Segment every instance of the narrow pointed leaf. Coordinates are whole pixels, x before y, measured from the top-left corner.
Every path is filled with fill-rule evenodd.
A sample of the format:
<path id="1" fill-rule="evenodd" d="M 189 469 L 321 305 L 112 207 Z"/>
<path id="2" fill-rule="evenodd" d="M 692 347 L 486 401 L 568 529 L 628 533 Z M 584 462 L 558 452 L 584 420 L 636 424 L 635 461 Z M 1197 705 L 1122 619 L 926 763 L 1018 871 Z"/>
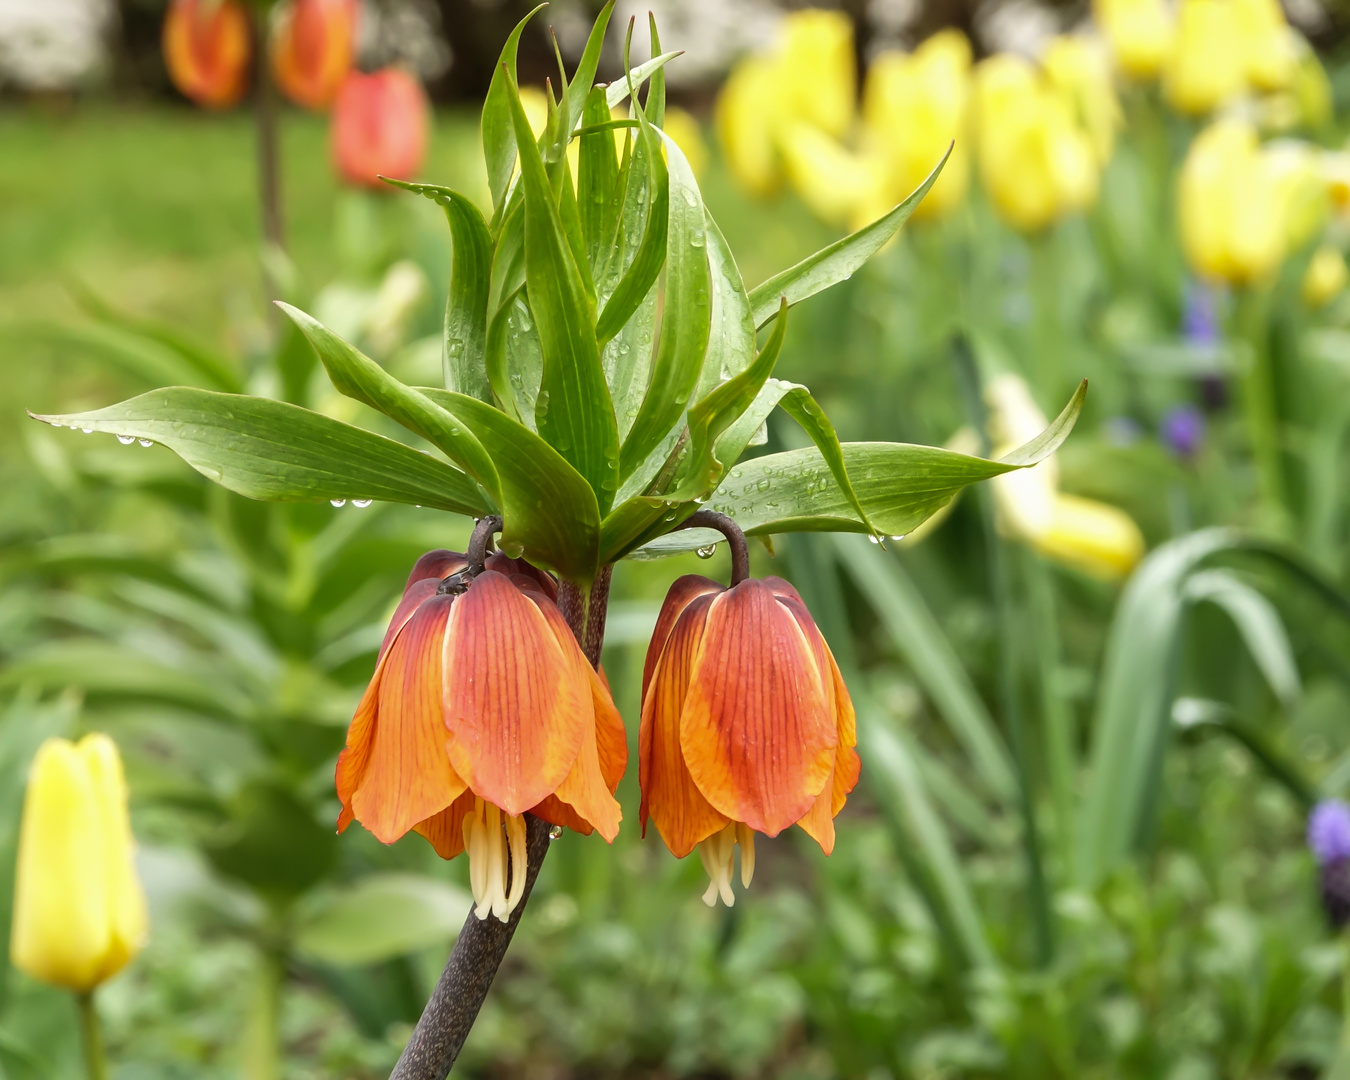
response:
<path id="1" fill-rule="evenodd" d="M 606 88 L 606 104 L 611 111 L 630 97 L 630 89 L 635 92 L 656 72 L 661 70 L 672 60 L 681 55 L 683 51 L 671 51 L 652 58 L 632 70 L 628 78 L 617 80 Z"/>
<path id="2" fill-rule="evenodd" d="M 150 440 L 167 446 L 203 475 L 229 489 L 249 498 L 280 501 L 315 501 L 366 498 L 420 505 L 471 515 L 481 515 L 494 509 L 475 483 L 461 471 L 398 442 L 291 404 L 266 399 L 181 387 L 159 389 L 104 409 L 85 413 L 34 417 L 55 424 Z"/>
<path id="3" fill-rule="evenodd" d="M 588 265 L 593 275 L 599 276 L 603 252 L 609 239 L 606 224 L 610 217 L 611 208 L 619 198 L 619 161 L 616 153 L 614 136 L 608 128 L 610 117 L 603 87 L 595 87 L 588 98 L 584 114 L 578 161 L 578 185 L 577 200 Z"/>
<path id="4" fill-rule="evenodd" d="M 659 128 L 663 127 L 664 121 L 666 98 L 664 67 L 658 67 L 652 72 L 648 94 L 645 105 L 645 112 L 650 123 Z M 655 57 L 661 54 L 660 41 L 654 14 L 648 11 L 651 55 Z"/>
<path id="5" fill-rule="evenodd" d="M 756 328 L 748 296 L 738 267 L 727 242 L 711 215 L 707 213 L 705 221 L 712 296 L 708 347 L 697 395 L 702 398 L 721 381 L 731 378 L 746 369 L 756 357 Z"/>
<path id="6" fill-rule="evenodd" d="M 1020 466 L 1032 465 L 1046 457 L 1063 442 L 1075 424 L 1084 404 L 1089 381 L 1083 379 L 1062 411 L 1048 427 L 1036 437 L 1005 455 L 1000 460 L 1005 464 Z"/>
<path id="7" fill-rule="evenodd" d="M 505 43 L 484 101 L 481 122 L 481 136 L 495 218 L 499 215 L 511 180 L 516 158 L 516 143 L 513 128 L 509 87 L 515 73 L 519 40 L 526 25 L 547 4 L 540 4 L 528 13 L 514 28 Z"/>
<path id="8" fill-rule="evenodd" d="M 497 466 L 502 491 L 503 547 L 519 546 L 528 560 L 573 580 L 586 582 L 593 578 L 598 565 L 600 517 L 595 495 L 584 479 L 545 441 L 498 410 L 470 397 L 423 387 L 424 394 L 472 430 L 491 453 Z"/>
<path id="9" fill-rule="evenodd" d="M 877 534 L 851 483 L 839 440 L 832 424 L 805 386 L 795 385 L 782 397 L 780 405 L 810 437 L 829 468 L 837 486 L 869 533 Z"/>
<path id="10" fill-rule="evenodd" d="M 443 371 L 446 388 L 488 401 L 491 393 L 485 366 L 488 297 L 493 249 L 490 232 L 477 206 L 465 196 L 445 187 L 389 181 L 398 186 L 432 199 L 445 210 L 452 237 L 452 260 L 450 284 L 444 323 Z"/>
<path id="11" fill-rule="evenodd" d="M 796 265 L 774 276 L 751 291 L 749 295 L 757 328 L 776 313 L 780 296 L 787 295 L 790 304 L 796 304 L 848 278 L 895 235 L 936 181 L 951 152 L 950 146 L 942 159 L 919 187 L 886 215 L 810 256 Z"/>
<path id="12" fill-rule="evenodd" d="M 405 385 L 309 315 L 284 303 L 277 302 L 308 338 L 339 392 L 372 407 L 434 444 L 483 486 L 493 498 L 500 502 L 497 474 L 492 459 L 474 434 L 455 418 L 418 391 Z"/>
<path id="13" fill-rule="evenodd" d="M 560 124 L 556 143 L 549 157 L 554 160 L 565 156 L 566 147 L 571 135 L 581 118 L 596 75 L 604 42 L 604 37 L 616 0 L 608 0 L 596 18 L 581 58 L 560 104 Z"/>

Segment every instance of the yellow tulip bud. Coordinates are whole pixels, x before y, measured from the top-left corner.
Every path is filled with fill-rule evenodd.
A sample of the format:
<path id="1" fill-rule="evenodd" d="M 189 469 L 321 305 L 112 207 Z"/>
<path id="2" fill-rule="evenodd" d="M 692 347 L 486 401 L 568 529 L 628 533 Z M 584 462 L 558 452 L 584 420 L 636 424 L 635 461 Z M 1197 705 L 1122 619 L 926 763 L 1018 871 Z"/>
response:
<path id="1" fill-rule="evenodd" d="M 1117 580 L 1126 576 L 1142 558 L 1145 551 L 1145 541 L 1136 523 L 1121 509 L 1098 501 L 1061 493 L 1057 495 L 1048 529 L 1032 540 L 1033 546 L 1050 558 L 1104 580 Z"/>
<path id="2" fill-rule="evenodd" d="M 1228 0 L 1233 4 L 1242 47 L 1245 77 L 1254 88 L 1268 92 L 1287 88 L 1293 83 L 1298 63 L 1297 38 L 1288 25 L 1278 0 Z"/>
<path id="3" fill-rule="evenodd" d="M 1323 152 L 1319 159 L 1320 170 L 1333 208 L 1337 214 L 1344 215 L 1350 208 L 1350 151 L 1337 151 Z"/>
<path id="4" fill-rule="evenodd" d="M 1316 130 L 1324 127 L 1332 120 L 1333 108 L 1333 91 L 1328 77 L 1318 57 L 1307 41 L 1291 30 L 1297 43 L 1298 63 L 1293 79 L 1292 90 L 1299 107 L 1300 119 L 1305 127 Z"/>
<path id="5" fill-rule="evenodd" d="M 684 109 L 668 106 L 665 112 L 663 128 L 666 133 L 684 154 L 696 178 L 701 178 L 706 167 L 707 159 L 707 150 L 698 121 Z"/>
<path id="6" fill-rule="evenodd" d="M 1029 62 L 1012 54 L 999 54 L 977 65 L 975 76 L 976 139 L 981 178 L 997 212 L 1013 227 L 1028 233 L 1046 227 L 1067 212 L 1085 208 L 1096 199 L 1099 174 L 1091 142 L 1075 120 L 1071 102 L 1049 85 Z"/>
<path id="7" fill-rule="evenodd" d="M 1245 90 L 1247 75 L 1247 49 L 1235 0 L 1181 0 L 1176 42 L 1164 74 L 1164 93 L 1170 103 L 1181 112 L 1198 115 L 1211 112 Z"/>
<path id="8" fill-rule="evenodd" d="M 780 68 L 779 91 L 783 96 L 784 114 L 793 121 L 810 124 L 839 139 L 846 135 L 854 119 L 857 81 L 852 22 L 842 12 L 808 9 L 791 14 L 784 19 L 777 58 Z"/>
<path id="9" fill-rule="evenodd" d="M 1129 77 L 1138 80 L 1149 80 L 1157 77 L 1172 49 L 1175 35 L 1175 23 L 1170 8 L 1161 0 L 1094 0 L 1094 13 L 1107 38 L 1118 67 Z"/>
<path id="10" fill-rule="evenodd" d="M 17 859 L 10 958 L 15 966 L 41 981 L 86 993 L 118 971 L 140 951 L 148 931 L 145 898 L 134 869 L 125 780 L 116 745 L 106 736 L 92 733 L 76 744 L 63 739 L 50 739 L 41 746 L 33 763 L 24 804 Z"/>
<path id="11" fill-rule="evenodd" d="M 726 164 L 736 181 L 753 195 L 764 197 L 774 194 L 782 178 L 775 137 L 781 105 L 778 93 L 777 65 L 773 60 L 763 57 L 747 57 L 733 69 L 724 85 L 716 105 L 715 125 Z"/>
<path id="12" fill-rule="evenodd" d="M 864 115 L 867 145 L 876 153 L 884 172 L 883 202 L 897 203 L 920 185 L 955 140 L 952 155 L 935 184 L 913 212 L 914 220 L 938 219 L 960 204 L 968 188 L 969 162 L 966 129 L 970 89 L 971 45 L 958 30 L 944 30 L 925 41 L 912 55 L 890 50 L 875 58 L 869 68 L 864 93 Z"/>
<path id="13" fill-rule="evenodd" d="M 1323 228 L 1329 215 L 1330 198 L 1320 167 L 1320 152 L 1309 144 L 1292 140 L 1282 140 L 1268 144 L 1263 151 L 1266 169 L 1270 175 L 1283 225 L 1285 252 L 1301 248 Z"/>
<path id="14" fill-rule="evenodd" d="M 790 126 L 782 133 L 781 146 L 786 170 L 793 187 L 813 213 L 823 220 L 835 224 L 849 226 L 865 224 L 889 207 L 880 194 L 883 187 L 883 172 L 879 162 L 872 157 L 852 152 L 818 128 L 804 123 Z"/>
<path id="15" fill-rule="evenodd" d="M 1203 277 L 1246 285 L 1270 275 L 1285 254 L 1285 218 L 1271 157 L 1262 152 L 1252 125 L 1237 120 L 1220 120 L 1194 139 L 1180 173 L 1178 199 L 1183 250 L 1194 271 Z"/>
<path id="16" fill-rule="evenodd" d="M 1317 250 L 1309 264 L 1302 282 L 1302 294 L 1304 302 L 1311 308 L 1321 307 L 1341 293 L 1350 279 L 1345 260 L 1340 250 L 1330 245 L 1324 245 Z"/>
<path id="17" fill-rule="evenodd" d="M 1120 107 L 1104 58 L 1092 42 L 1080 36 L 1058 36 L 1051 41 L 1040 61 L 1049 81 L 1073 104 L 1078 125 L 1086 132 L 1091 142 L 1098 165 L 1103 166 L 1111 159 L 1116 131 L 1124 123 Z"/>

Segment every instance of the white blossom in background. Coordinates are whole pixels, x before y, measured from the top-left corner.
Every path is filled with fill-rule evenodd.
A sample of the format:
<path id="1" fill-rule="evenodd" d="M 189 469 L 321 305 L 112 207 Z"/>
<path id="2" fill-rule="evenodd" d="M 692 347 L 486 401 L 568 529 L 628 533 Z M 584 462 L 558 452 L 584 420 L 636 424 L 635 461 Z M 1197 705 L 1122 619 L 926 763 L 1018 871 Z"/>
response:
<path id="1" fill-rule="evenodd" d="M 980 7 L 975 16 L 976 29 L 980 40 L 991 52 L 1012 52 L 1034 60 L 1042 53 L 1049 39 L 1062 31 L 1059 17 L 1054 11 L 1032 0 L 1008 0 L 1004 2 L 985 3 Z"/>
<path id="2" fill-rule="evenodd" d="M 648 11 L 654 13 L 663 51 L 684 50 L 684 55 L 666 68 L 668 82 L 675 86 L 694 86 L 716 82 L 743 54 L 766 50 L 774 40 L 784 13 L 769 0 L 619 0 L 612 19 L 615 25 L 626 28 L 630 18 L 635 17 L 634 48 L 638 57 L 646 58 Z M 616 55 L 621 46 L 622 35 L 614 35 Z"/>
<path id="3" fill-rule="evenodd" d="M 113 14 L 110 0 L 0 0 L 0 84 L 12 84 L 28 90 L 60 90 L 77 86 L 104 68 L 107 60 L 106 40 Z"/>
<path id="4" fill-rule="evenodd" d="M 435 82 L 451 68 L 454 58 L 452 48 L 444 35 L 440 10 L 432 0 L 364 0 L 358 22 L 357 53 L 364 66 L 372 68 L 395 64 L 410 67 L 424 82 Z"/>

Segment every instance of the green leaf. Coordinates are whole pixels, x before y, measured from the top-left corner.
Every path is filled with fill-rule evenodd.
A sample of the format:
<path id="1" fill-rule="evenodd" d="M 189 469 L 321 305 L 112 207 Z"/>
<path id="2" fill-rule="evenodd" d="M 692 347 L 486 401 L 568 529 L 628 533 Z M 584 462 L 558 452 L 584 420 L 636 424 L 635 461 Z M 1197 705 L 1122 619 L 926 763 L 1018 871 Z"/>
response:
<path id="1" fill-rule="evenodd" d="M 555 143 L 548 157 L 551 161 L 565 158 L 565 150 L 572 134 L 581 118 L 596 75 L 604 42 L 604 36 L 616 0 L 608 0 L 596 18 L 581 58 L 560 104 L 560 121 Z"/>
<path id="2" fill-rule="evenodd" d="M 457 469 L 395 441 L 288 403 L 183 387 L 172 387 L 152 391 L 101 410 L 75 414 L 33 416 L 51 424 L 150 440 L 167 446 L 203 475 L 229 489 L 250 498 L 281 501 L 375 499 L 421 505 L 478 517 L 494 509 L 470 478 Z"/>
<path id="3" fill-rule="evenodd" d="M 1004 464 L 1022 467 L 1033 465 L 1045 458 L 1061 445 L 1074 426 L 1084 403 L 1089 382 L 1083 378 L 1062 411 L 1048 427 L 1036 437 L 1005 455 L 999 460 Z"/>
<path id="4" fill-rule="evenodd" d="M 502 489 L 503 548 L 520 548 L 531 563 L 551 569 L 566 579 L 584 582 L 592 580 L 598 566 L 600 515 L 594 492 L 588 484 L 546 441 L 489 405 L 465 396 L 425 387 L 423 393 L 474 431 L 495 460 Z"/>
<path id="5" fill-rule="evenodd" d="M 402 383 L 309 315 L 282 302 L 277 303 L 305 334 L 340 393 L 373 407 L 434 444 L 483 486 L 497 502 L 501 501 L 497 474 L 492 459 L 473 433 L 424 395 Z"/>
<path id="6" fill-rule="evenodd" d="M 519 39 L 527 24 L 547 3 L 534 7 L 515 27 L 505 43 L 485 97 L 481 120 L 481 136 L 487 169 L 488 182 L 494 208 L 494 220 L 500 217 L 503 201 L 510 185 L 516 158 L 516 142 L 513 128 L 510 89 L 515 74 Z"/>
<path id="7" fill-rule="evenodd" d="M 664 67 L 658 67 L 652 72 L 648 94 L 644 108 L 649 122 L 659 128 L 663 127 L 666 101 Z M 652 56 L 659 56 L 661 52 L 660 40 L 654 14 L 649 10 L 649 23 L 650 49 Z"/>
<path id="8" fill-rule="evenodd" d="M 662 133 L 669 164 L 670 193 L 665 292 L 660 337 L 646 396 L 620 451 L 620 475 L 627 478 L 660 445 L 686 408 L 699 380 L 708 344 L 711 312 L 710 277 L 703 205 L 691 167 L 677 145 Z"/>
<path id="9" fill-rule="evenodd" d="M 580 136 L 577 198 L 588 264 L 596 278 L 600 273 L 603 254 L 610 235 L 605 225 L 611 219 L 611 208 L 618 200 L 619 166 L 613 134 L 608 129 L 611 123 L 603 87 L 595 87 L 588 98 L 583 117 L 584 127 Z"/>
<path id="10" fill-rule="evenodd" d="M 430 877 L 393 873 L 369 875 L 316 901 L 300 922 L 294 946 L 302 958 L 342 966 L 366 965 L 431 948 L 443 948 L 455 938 L 472 904 L 472 897 L 460 888 Z"/>
<path id="11" fill-rule="evenodd" d="M 682 54 L 682 50 L 668 52 L 654 57 L 633 69 L 627 78 L 618 80 L 606 87 L 606 105 L 611 111 L 630 97 L 630 83 L 632 92 L 636 92 L 645 81 L 671 61 Z"/>
<path id="12" fill-rule="evenodd" d="M 518 93 L 512 84 L 510 93 L 525 196 L 525 257 L 528 298 L 543 353 L 543 371 L 536 414 L 540 434 L 589 482 L 603 511 L 608 509 L 618 484 L 618 431 L 596 344 L 594 302 L 587 291 L 563 231 L 544 165 L 536 150 Z"/>
<path id="13" fill-rule="evenodd" d="M 850 575 L 865 601 L 873 607 L 892 641 L 966 752 L 987 789 L 1010 806 L 1018 786 L 1013 762 L 993 720 L 971 682 L 969 675 L 922 595 L 897 561 L 860 537 L 835 537 L 839 565 Z"/>
<path id="14" fill-rule="evenodd" d="M 465 196 L 445 187 L 388 180 L 391 184 L 425 196 L 444 208 L 452 235 L 452 261 L 449 291 L 445 315 L 443 365 L 446 389 L 489 401 L 491 393 L 486 371 L 487 309 L 493 251 L 492 237 L 478 207 Z"/>
<path id="15" fill-rule="evenodd" d="M 723 235 L 709 212 L 705 221 L 712 296 L 708 347 L 698 388 L 698 397 L 703 397 L 719 382 L 729 379 L 746 369 L 756 357 L 756 328 L 748 296 L 738 266 Z"/>
<path id="16" fill-rule="evenodd" d="M 869 533 L 876 536 L 876 530 L 873 526 L 851 483 L 836 431 L 825 413 L 804 386 L 794 385 L 781 397 L 780 406 L 810 437 L 829 468 L 836 484 L 861 522 Z"/>
<path id="17" fill-rule="evenodd" d="M 1301 680 L 1292 647 L 1279 612 L 1270 600 L 1228 570 L 1212 569 L 1193 573 L 1184 585 L 1185 596 L 1193 603 L 1204 601 L 1214 604 L 1229 616 L 1260 671 L 1285 710 L 1294 709 L 1302 693 Z"/>
<path id="18" fill-rule="evenodd" d="M 919 187 L 886 215 L 810 256 L 794 266 L 772 277 L 751 291 L 749 295 L 756 326 L 761 326 L 777 312 L 780 295 L 786 295 L 790 304 L 796 304 L 848 278 L 894 236 L 935 182 L 951 152 L 950 146 L 942 159 Z"/>

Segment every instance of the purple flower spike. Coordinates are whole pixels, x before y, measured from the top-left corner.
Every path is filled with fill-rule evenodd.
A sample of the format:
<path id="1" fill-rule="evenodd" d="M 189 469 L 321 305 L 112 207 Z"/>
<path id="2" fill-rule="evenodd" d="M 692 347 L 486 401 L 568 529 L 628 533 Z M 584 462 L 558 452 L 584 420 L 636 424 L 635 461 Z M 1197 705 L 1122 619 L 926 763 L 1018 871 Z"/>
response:
<path id="1" fill-rule="evenodd" d="M 1317 862 L 1323 866 L 1350 858 L 1350 806 L 1337 798 L 1318 802 L 1309 815 L 1307 830 L 1307 843 Z"/>
<path id="2" fill-rule="evenodd" d="M 1192 405 L 1183 405 L 1170 410 L 1161 420 L 1159 432 L 1164 443 L 1178 456 L 1189 458 L 1197 452 L 1203 442 L 1205 433 L 1205 421 L 1203 415 Z"/>
<path id="3" fill-rule="evenodd" d="M 1182 336 L 1190 343 L 1196 345 L 1214 345 L 1220 338 L 1217 296 L 1212 288 L 1200 282 L 1192 282 L 1187 286 L 1182 321 Z"/>

